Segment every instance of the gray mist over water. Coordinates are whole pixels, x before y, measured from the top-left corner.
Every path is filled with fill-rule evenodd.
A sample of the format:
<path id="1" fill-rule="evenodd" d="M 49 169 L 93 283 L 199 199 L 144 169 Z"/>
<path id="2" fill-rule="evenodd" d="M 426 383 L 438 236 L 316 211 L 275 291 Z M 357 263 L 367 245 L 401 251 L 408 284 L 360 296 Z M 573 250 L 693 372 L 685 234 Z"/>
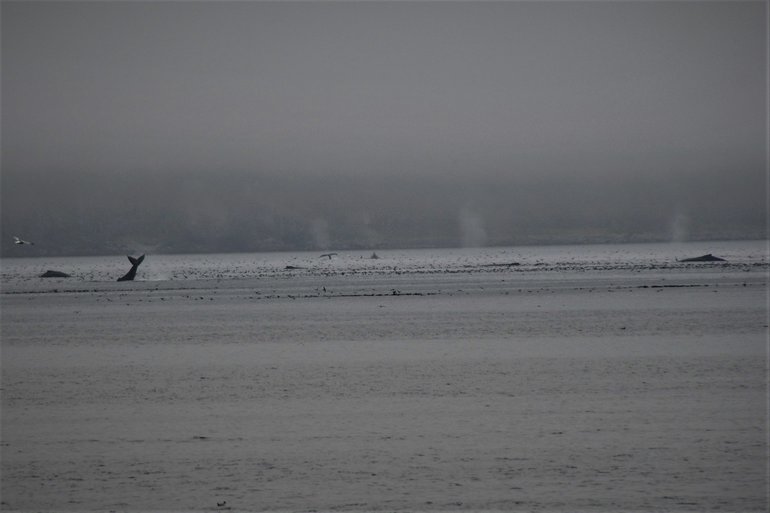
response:
<path id="1" fill-rule="evenodd" d="M 763 2 L 2 2 L 2 255 L 109 254 L 119 252 L 199 252 L 461 246 L 765 237 L 766 231 L 767 4 Z M 13 234 L 36 242 L 35 247 L 10 245 Z"/>

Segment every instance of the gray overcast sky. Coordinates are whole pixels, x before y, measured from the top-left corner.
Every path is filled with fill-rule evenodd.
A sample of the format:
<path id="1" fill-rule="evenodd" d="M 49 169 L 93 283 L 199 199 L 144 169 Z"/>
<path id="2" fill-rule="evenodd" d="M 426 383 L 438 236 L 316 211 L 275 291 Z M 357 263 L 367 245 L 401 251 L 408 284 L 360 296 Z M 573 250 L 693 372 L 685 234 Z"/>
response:
<path id="1" fill-rule="evenodd" d="M 666 237 L 676 225 L 679 236 L 754 236 L 765 233 L 767 2 L 2 2 L 2 200 L 3 255 L 11 233 L 55 241 L 55 233 L 106 239 L 102 252 L 148 246 L 159 251 L 288 249 L 292 248 L 513 243 L 601 238 L 629 240 Z M 713 207 L 719 214 L 701 216 L 702 209 Z M 478 237 L 467 237 L 468 226 L 477 228 Z M 656 218 L 639 210 L 661 210 Z M 62 252 L 78 252 L 57 242 Z"/>

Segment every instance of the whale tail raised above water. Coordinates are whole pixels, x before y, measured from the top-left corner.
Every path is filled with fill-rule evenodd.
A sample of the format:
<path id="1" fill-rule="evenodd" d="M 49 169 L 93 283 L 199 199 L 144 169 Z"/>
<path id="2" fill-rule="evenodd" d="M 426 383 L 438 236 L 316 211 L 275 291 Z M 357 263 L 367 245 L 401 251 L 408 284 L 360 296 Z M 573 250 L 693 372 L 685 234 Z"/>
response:
<path id="1" fill-rule="evenodd" d="M 143 261 L 146 255 L 142 255 L 136 258 L 129 256 L 127 257 L 132 265 L 131 269 L 123 276 L 116 281 L 130 281 L 134 280 L 138 267 Z"/>

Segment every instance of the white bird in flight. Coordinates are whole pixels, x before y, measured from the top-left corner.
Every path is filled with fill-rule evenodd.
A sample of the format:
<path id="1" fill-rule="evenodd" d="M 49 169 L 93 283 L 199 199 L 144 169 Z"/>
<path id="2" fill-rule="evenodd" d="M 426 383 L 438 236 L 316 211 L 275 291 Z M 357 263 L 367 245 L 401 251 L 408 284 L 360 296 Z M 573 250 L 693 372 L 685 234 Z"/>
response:
<path id="1" fill-rule="evenodd" d="M 34 245 L 34 243 L 18 238 L 20 237 L 14 236 L 14 244 L 21 245 Z"/>

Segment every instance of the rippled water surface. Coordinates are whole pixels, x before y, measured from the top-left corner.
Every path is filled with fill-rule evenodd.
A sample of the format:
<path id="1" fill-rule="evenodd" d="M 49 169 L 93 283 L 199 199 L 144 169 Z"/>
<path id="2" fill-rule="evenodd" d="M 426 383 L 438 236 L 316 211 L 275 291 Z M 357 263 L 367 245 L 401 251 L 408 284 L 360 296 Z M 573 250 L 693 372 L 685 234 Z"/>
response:
<path id="1" fill-rule="evenodd" d="M 214 255 L 147 255 L 134 282 L 115 282 L 130 267 L 125 257 L 2 260 L 2 368 L 1 497 L 3 510 L 210 511 L 767 511 L 767 244 L 762 241 L 657 245 L 579 246 L 402 251 L 343 252 L 328 259 L 313 253 Z M 723 257 L 727 262 L 687 264 L 676 260 L 708 253 Z M 72 278 L 39 278 L 48 269 L 67 272 Z"/>
<path id="2" fill-rule="evenodd" d="M 551 271 L 618 271 L 659 269 L 676 270 L 709 270 L 724 268 L 761 268 L 768 263 L 767 241 L 727 241 L 690 243 L 553 246 L 532 246 L 505 248 L 471 248 L 463 249 L 354 251 L 337 253 L 330 258 L 319 256 L 320 252 L 192 255 L 148 255 L 139 269 L 136 280 L 144 282 L 174 282 L 174 286 L 184 287 L 193 286 L 196 280 L 242 280 L 254 278 L 349 275 L 388 275 L 458 273 L 514 271 L 520 273 Z M 13 258 L 1 260 L 0 274 L 4 291 L 26 290 L 51 287 L 52 283 L 72 287 L 76 284 L 92 285 L 116 280 L 131 267 L 124 256 L 105 257 L 30 258 Z M 699 264 L 683 263 L 678 260 L 707 253 L 724 258 L 727 262 Z M 38 279 L 47 270 L 56 270 L 72 275 L 70 279 L 50 278 Z"/>

